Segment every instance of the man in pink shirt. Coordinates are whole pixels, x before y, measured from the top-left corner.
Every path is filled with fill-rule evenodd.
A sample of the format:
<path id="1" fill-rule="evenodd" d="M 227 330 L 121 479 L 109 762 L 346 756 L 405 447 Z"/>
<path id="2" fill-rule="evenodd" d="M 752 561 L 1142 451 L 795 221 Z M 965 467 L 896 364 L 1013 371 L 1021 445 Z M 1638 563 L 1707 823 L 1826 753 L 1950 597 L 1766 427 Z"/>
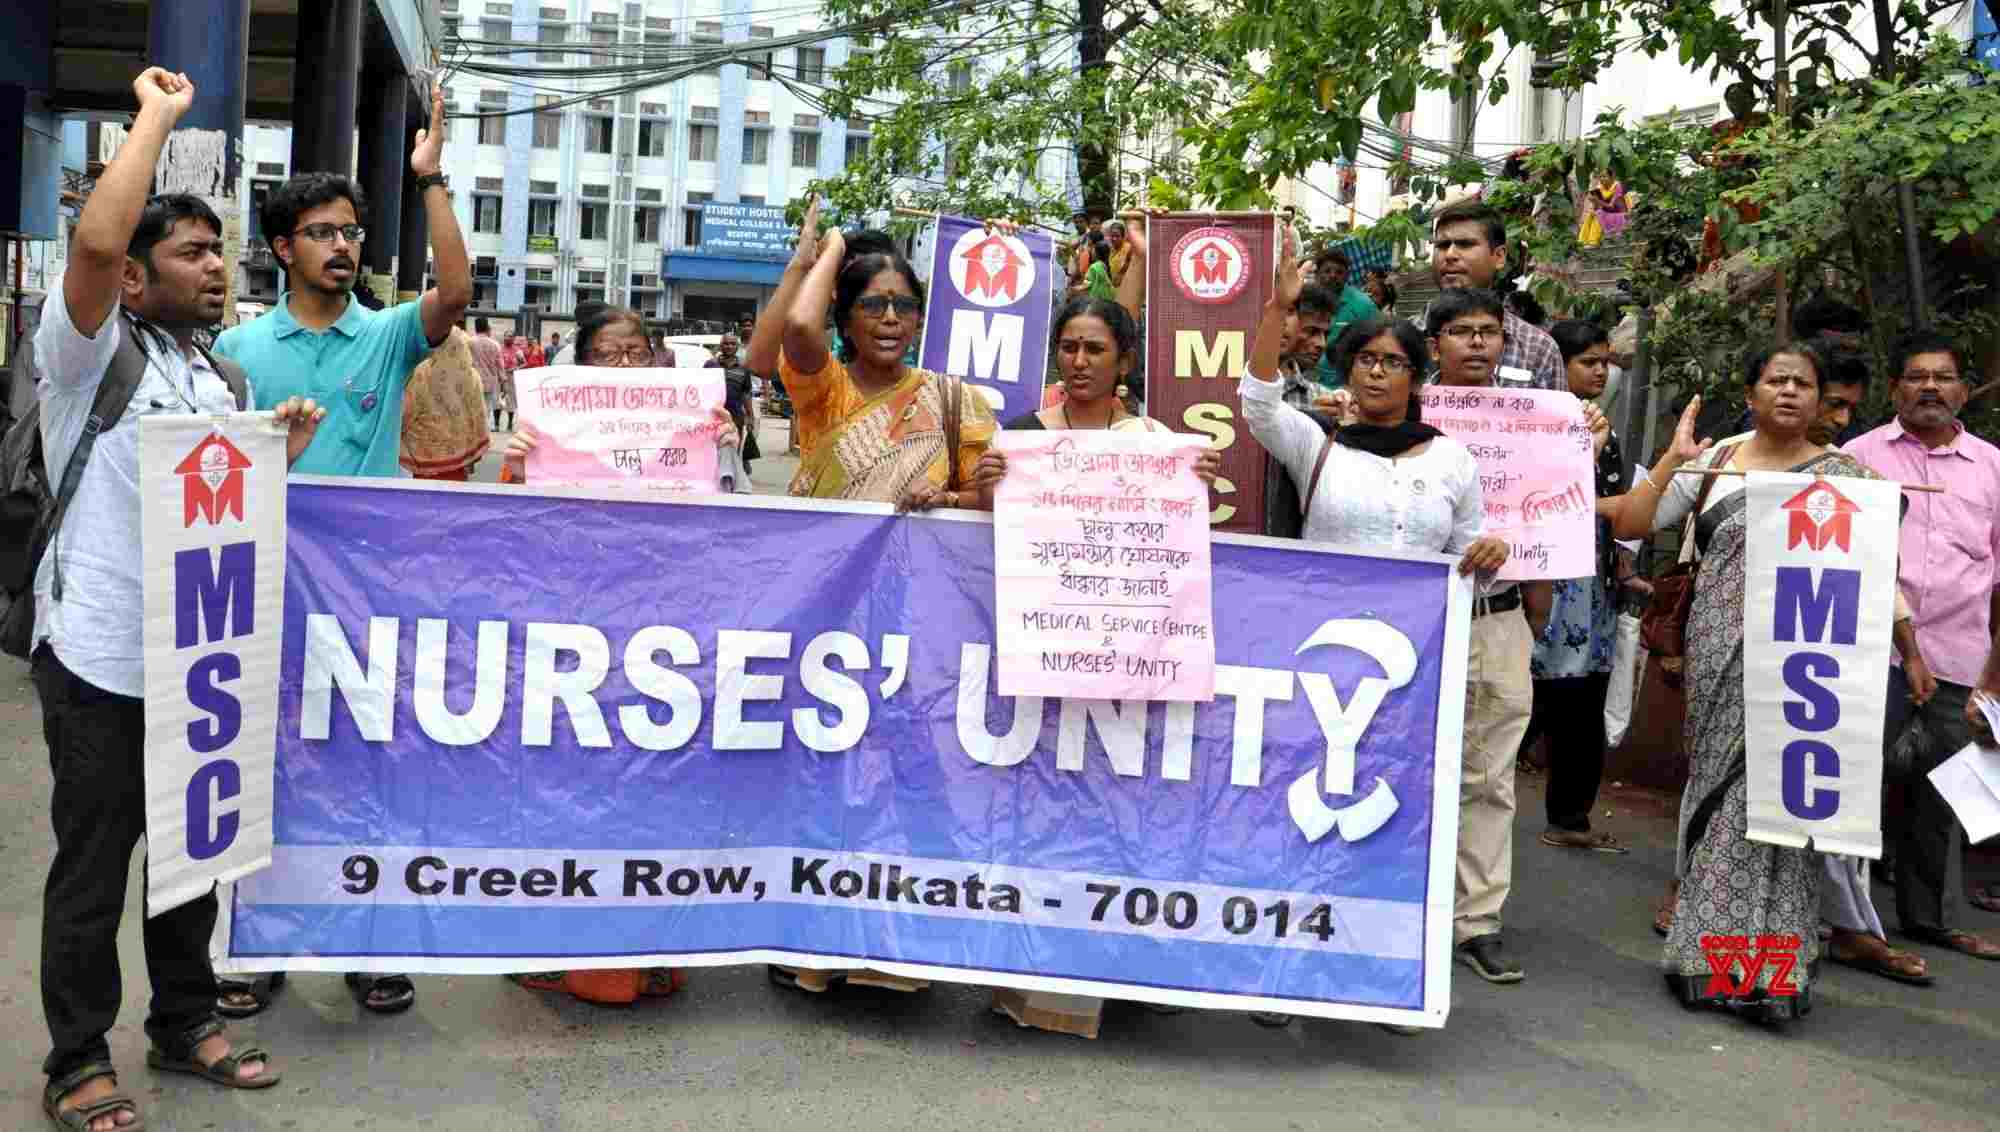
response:
<path id="1" fill-rule="evenodd" d="M 492 427 L 499 428 L 502 411 L 511 409 L 502 399 L 503 386 L 508 375 L 501 345 L 492 335 L 489 319 L 483 315 L 475 318 L 475 334 L 469 343 L 474 363 L 480 378 L 487 412 L 491 419 Z"/>
<path id="2" fill-rule="evenodd" d="M 1899 584 L 1933 678 L 1907 676 L 1901 667 L 1891 668 L 1884 750 L 1892 753 L 1907 726 L 1921 719 L 1929 741 L 1914 756 L 1901 813 L 1888 814 L 1887 843 L 1893 847 L 1898 917 L 1904 935 L 1983 959 L 2000 959 L 2000 945 L 1951 925 L 1961 894 L 1947 891 L 1949 864 L 1960 851 L 1960 829 L 1953 812 L 1926 776 L 1970 740 L 1966 706 L 1992 644 L 2000 565 L 2000 449 L 1971 435 L 1957 420 L 1970 392 L 1967 369 L 1954 343 L 1939 334 L 1918 332 L 1898 344 L 1890 389 L 1898 418 L 1850 442 L 1844 450 L 1883 475 L 1906 484 L 1938 485 L 1942 493 L 1912 492 L 1900 536 Z"/>

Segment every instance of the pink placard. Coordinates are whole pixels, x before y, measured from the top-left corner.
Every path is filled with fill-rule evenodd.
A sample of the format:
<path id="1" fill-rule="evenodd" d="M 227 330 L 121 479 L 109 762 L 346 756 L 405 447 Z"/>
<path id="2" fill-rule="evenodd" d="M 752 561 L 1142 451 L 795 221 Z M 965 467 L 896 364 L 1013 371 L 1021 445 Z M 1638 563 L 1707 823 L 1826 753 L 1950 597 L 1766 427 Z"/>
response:
<path id="1" fill-rule="evenodd" d="M 555 366 L 517 372 L 520 423 L 538 442 L 527 458 L 526 476 L 531 485 L 626 482 L 670 492 L 713 493 L 720 489 L 715 408 L 725 405 L 724 378 L 722 369 L 623 368 Z"/>
<path id="2" fill-rule="evenodd" d="M 1544 580 L 1586 577 L 1595 573 L 1595 469 L 1591 440 L 1579 399 L 1564 391 L 1432 386 L 1423 389 L 1423 419 L 1465 446 L 1478 464 L 1484 499 L 1485 534 L 1506 539 L 1512 552 L 1497 577 L 1504 580 Z"/>
<path id="3" fill-rule="evenodd" d="M 1166 432 L 1066 431 L 1002 431 L 993 442 L 1009 461 L 995 500 L 996 609 L 999 694 L 1098 699 L 1206 701 L 1214 699 L 1215 658 L 1207 488 L 1192 471 L 1205 440 Z"/>

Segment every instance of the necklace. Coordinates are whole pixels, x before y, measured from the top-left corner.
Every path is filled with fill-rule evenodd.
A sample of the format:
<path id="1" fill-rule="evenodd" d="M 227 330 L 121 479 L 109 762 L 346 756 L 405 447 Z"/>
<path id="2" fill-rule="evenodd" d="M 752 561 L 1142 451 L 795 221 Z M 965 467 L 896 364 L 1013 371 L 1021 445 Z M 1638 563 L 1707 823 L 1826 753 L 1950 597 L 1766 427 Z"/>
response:
<path id="1" fill-rule="evenodd" d="M 1066 399 L 1060 406 L 1065 429 L 1070 430 L 1074 429 L 1070 416 L 1068 403 Z M 1118 418 L 1119 407 L 1114 399 L 1112 410 L 1102 430 L 1109 430 Z"/>

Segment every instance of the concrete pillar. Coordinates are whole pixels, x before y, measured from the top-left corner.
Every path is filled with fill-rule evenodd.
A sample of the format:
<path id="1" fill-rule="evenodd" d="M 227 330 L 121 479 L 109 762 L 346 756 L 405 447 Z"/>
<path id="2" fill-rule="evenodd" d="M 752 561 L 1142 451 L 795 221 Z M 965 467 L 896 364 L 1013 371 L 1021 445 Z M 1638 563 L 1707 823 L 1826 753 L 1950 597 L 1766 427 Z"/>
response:
<path id="1" fill-rule="evenodd" d="M 293 140 L 290 166 L 294 174 L 318 171 L 345 174 L 352 168 L 361 52 L 362 0 L 318 0 L 299 5 L 293 100 Z M 180 11 L 177 4 L 154 4 L 156 19 L 161 11 Z"/>
<path id="2" fill-rule="evenodd" d="M 181 3 L 151 5 L 148 30 L 149 63 L 186 75 L 194 82 L 196 99 L 164 146 L 155 174 L 155 192 L 190 192 L 206 200 L 222 220 L 228 280 L 223 325 L 235 325 L 236 278 L 243 251 L 244 233 L 241 194 L 248 30 L 250 0 L 185 0 Z"/>
<path id="3" fill-rule="evenodd" d="M 428 224 L 421 193 L 410 183 L 414 178 L 405 164 L 403 168 L 403 190 L 401 194 L 401 214 L 396 291 L 395 298 L 398 303 L 419 298 L 425 288 L 426 266 L 428 254 Z"/>
<path id="4" fill-rule="evenodd" d="M 410 85 L 407 75 L 396 73 L 388 76 L 372 75 L 363 100 L 359 156 L 360 184 L 367 198 L 369 236 L 363 248 L 361 269 L 369 280 L 372 291 L 386 303 L 394 303 L 397 287 L 393 269 L 400 247 L 403 208 L 402 199 L 409 149 L 414 140 L 407 127 Z"/>

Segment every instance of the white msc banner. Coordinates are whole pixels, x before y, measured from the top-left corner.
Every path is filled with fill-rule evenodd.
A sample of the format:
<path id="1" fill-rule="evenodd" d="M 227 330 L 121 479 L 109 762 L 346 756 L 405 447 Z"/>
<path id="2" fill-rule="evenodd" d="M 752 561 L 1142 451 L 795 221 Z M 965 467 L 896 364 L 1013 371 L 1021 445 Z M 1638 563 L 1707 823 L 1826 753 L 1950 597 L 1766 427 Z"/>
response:
<path id="1" fill-rule="evenodd" d="M 1887 676 L 1891 654 L 1900 500 L 1898 484 L 1881 480 L 1754 472 L 1746 478 L 1747 574 L 1743 640 L 1749 838 L 1755 841 L 1879 859 L 1883 733 Z"/>
<path id="2" fill-rule="evenodd" d="M 286 525 L 286 430 L 267 412 L 224 415 L 155 415 L 141 419 L 140 480 L 144 572 L 145 768 L 147 795 L 148 915 L 157 915 L 206 894 L 214 886 L 269 866 Z"/>

